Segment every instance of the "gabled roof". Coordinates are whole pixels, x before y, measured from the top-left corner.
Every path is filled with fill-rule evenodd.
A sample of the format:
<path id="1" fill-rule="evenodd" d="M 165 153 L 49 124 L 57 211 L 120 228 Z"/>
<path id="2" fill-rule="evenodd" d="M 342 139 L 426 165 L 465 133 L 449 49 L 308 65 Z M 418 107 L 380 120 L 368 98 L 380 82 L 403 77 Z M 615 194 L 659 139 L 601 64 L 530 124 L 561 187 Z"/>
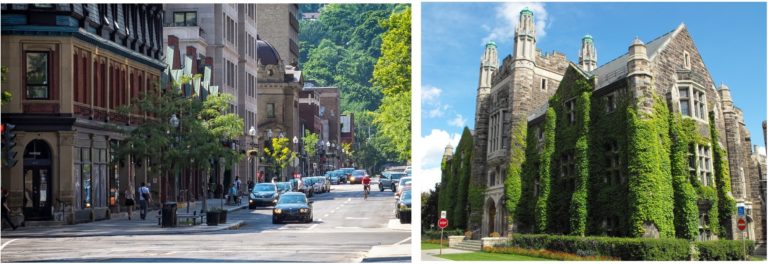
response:
<path id="1" fill-rule="evenodd" d="M 628 52 L 592 71 L 597 78 L 597 84 L 595 90 L 597 90 L 625 77 L 628 73 L 627 66 L 627 61 L 629 56 Z M 667 47 L 669 42 L 680 32 L 685 28 L 685 25 L 681 23 L 676 29 L 656 38 L 646 44 L 647 54 L 651 61 Z"/>

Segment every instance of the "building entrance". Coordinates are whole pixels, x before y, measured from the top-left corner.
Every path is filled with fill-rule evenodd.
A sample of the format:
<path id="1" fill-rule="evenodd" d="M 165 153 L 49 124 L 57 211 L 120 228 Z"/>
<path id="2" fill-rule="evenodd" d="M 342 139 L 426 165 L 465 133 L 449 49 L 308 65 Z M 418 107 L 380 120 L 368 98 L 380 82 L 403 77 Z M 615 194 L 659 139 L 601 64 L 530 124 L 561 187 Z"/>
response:
<path id="1" fill-rule="evenodd" d="M 24 153 L 23 186 L 24 190 L 23 205 L 23 209 L 25 220 L 53 220 L 52 209 L 51 211 L 52 203 L 52 169 L 51 151 L 49 146 L 44 140 L 34 140 L 27 145 Z"/>

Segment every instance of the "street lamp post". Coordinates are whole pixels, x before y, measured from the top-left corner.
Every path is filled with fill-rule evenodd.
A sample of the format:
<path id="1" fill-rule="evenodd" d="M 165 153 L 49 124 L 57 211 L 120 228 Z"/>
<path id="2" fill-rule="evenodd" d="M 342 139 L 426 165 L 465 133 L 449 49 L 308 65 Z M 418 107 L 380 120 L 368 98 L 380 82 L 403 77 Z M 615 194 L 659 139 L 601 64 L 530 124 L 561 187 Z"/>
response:
<path id="1" fill-rule="evenodd" d="M 248 133 L 251 138 L 251 144 L 250 142 L 251 149 L 249 152 L 248 158 L 251 163 L 250 165 L 251 171 L 249 174 L 249 182 L 255 182 L 254 176 L 258 170 L 258 143 L 256 138 L 257 132 L 254 126 L 251 126 Z M 256 162 L 252 161 L 255 159 Z M 255 166 L 254 165 L 255 162 Z"/>
<path id="2" fill-rule="evenodd" d="M 331 145 L 330 140 L 325 142 L 326 146 L 326 151 L 325 149 L 326 156 L 326 160 L 324 168 L 324 172 L 323 173 L 328 170 L 329 157 L 330 149 Z"/>
<path id="3" fill-rule="evenodd" d="M 180 121 L 176 114 L 172 114 L 171 118 L 169 120 L 170 125 L 175 129 L 177 130 L 177 134 L 175 137 L 175 143 L 179 143 L 179 137 L 178 133 L 180 133 Z M 176 161 L 174 160 L 172 164 L 173 164 L 174 176 L 174 184 L 173 197 L 174 197 L 173 201 L 176 202 L 177 200 L 178 180 L 179 180 L 178 169 L 176 165 Z M 179 146 L 175 146 L 173 147 L 177 147 Z"/>
<path id="4" fill-rule="evenodd" d="M 293 160 L 297 159 L 297 156 L 296 158 L 295 153 L 298 153 L 298 146 L 299 140 L 296 135 L 295 137 L 294 135 L 292 142 L 293 140 L 294 146 L 294 156 Z M 295 173 L 297 169 L 296 162 L 293 162 L 294 168 L 293 167 L 294 173 Z"/>

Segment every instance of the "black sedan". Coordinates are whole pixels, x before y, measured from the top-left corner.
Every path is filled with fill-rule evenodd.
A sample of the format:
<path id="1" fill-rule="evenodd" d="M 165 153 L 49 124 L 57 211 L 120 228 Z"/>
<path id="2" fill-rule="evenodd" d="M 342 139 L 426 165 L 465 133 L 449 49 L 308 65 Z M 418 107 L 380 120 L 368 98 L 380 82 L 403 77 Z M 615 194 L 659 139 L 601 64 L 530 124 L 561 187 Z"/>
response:
<path id="1" fill-rule="evenodd" d="M 283 223 L 285 221 L 297 221 L 306 223 L 310 223 L 313 221 L 312 206 L 313 201 L 309 201 L 304 193 L 294 192 L 289 192 L 282 195 L 273 209 L 272 223 L 275 224 Z"/>
<path id="2" fill-rule="evenodd" d="M 400 219 L 400 223 L 404 224 L 411 222 L 411 189 L 404 189 L 402 196 L 398 199 L 397 206 L 396 217 Z"/>
<path id="3" fill-rule="evenodd" d="M 274 205 L 279 198 L 280 193 L 276 184 L 272 183 L 261 183 L 255 185 L 250 194 L 249 199 L 249 209 L 253 209 L 260 205 Z"/>

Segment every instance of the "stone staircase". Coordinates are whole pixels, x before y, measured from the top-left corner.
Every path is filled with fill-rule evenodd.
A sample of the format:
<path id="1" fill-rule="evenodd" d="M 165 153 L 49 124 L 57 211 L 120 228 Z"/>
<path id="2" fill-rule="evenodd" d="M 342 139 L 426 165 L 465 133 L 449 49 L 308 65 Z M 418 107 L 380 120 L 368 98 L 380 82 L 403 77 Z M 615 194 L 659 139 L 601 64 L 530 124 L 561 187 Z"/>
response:
<path id="1" fill-rule="evenodd" d="M 465 240 L 457 244 L 450 248 L 456 249 L 470 251 L 481 251 L 482 245 L 482 241 L 478 240 Z"/>

